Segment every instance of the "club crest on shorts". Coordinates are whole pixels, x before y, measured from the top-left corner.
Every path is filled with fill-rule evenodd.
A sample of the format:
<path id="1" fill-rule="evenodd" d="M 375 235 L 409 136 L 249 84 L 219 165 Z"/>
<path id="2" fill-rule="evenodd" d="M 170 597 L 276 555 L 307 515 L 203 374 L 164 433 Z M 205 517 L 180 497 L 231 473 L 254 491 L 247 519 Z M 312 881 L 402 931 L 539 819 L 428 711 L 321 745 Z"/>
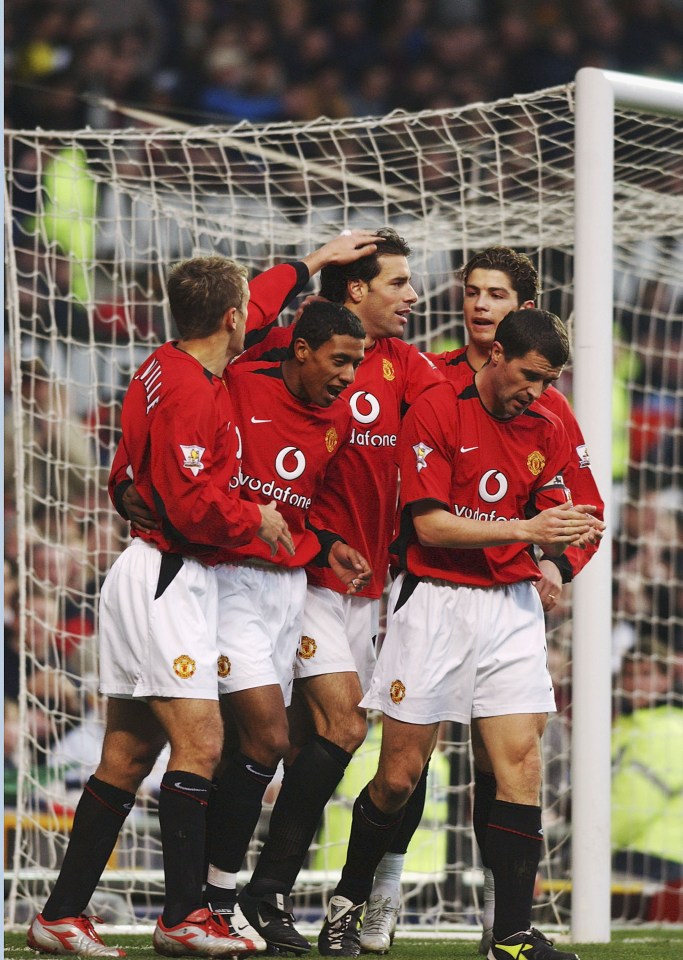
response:
<path id="1" fill-rule="evenodd" d="M 182 655 L 173 660 L 173 669 L 177 676 L 183 679 L 188 679 L 192 677 L 196 670 L 196 661 L 188 655 Z"/>
<path id="2" fill-rule="evenodd" d="M 393 703 L 398 704 L 402 702 L 406 694 L 406 689 L 404 684 L 400 680 L 396 679 L 390 684 L 390 697 Z"/>
<path id="3" fill-rule="evenodd" d="M 423 442 L 419 442 L 412 447 L 416 456 L 416 466 L 418 472 L 427 467 L 426 458 L 434 450 Z"/>
<path id="4" fill-rule="evenodd" d="M 310 659 L 315 656 L 317 649 L 317 642 L 312 638 L 305 635 L 302 635 L 300 640 L 299 655 L 302 659 Z"/>
<path id="5" fill-rule="evenodd" d="M 395 380 L 395 373 L 393 365 L 391 361 L 385 358 L 383 361 L 383 376 L 385 380 L 390 381 Z"/>
<path id="6" fill-rule="evenodd" d="M 204 465 L 201 460 L 206 448 L 198 445 L 189 445 L 179 444 L 184 457 L 183 467 L 188 468 L 195 477 L 200 471 L 204 469 Z"/>
<path id="7" fill-rule="evenodd" d="M 227 678 L 231 672 L 231 661 L 226 655 L 220 655 L 217 660 L 217 672 L 219 677 L 223 679 Z"/>
<path id="8" fill-rule="evenodd" d="M 532 475 L 536 476 L 540 475 L 546 464 L 546 460 L 543 454 L 536 450 L 529 454 L 527 458 L 527 466 Z"/>
<path id="9" fill-rule="evenodd" d="M 339 438 L 336 430 L 334 427 L 330 427 L 326 432 L 325 437 L 325 442 L 326 448 L 329 453 L 332 453 L 335 449 L 337 447 Z"/>

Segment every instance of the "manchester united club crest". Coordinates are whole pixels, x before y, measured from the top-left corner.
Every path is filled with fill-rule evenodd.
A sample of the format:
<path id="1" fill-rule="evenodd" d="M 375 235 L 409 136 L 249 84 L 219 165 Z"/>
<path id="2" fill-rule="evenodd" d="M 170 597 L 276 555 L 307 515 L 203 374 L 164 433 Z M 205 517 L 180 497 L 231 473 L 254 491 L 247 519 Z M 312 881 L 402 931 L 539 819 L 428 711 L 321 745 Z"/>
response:
<path id="1" fill-rule="evenodd" d="M 385 380 L 390 381 L 395 380 L 395 373 L 393 365 L 390 360 L 385 358 L 383 361 L 383 376 Z"/>
<path id="2" fill-rule="evenodd" d="M 333 452 L 338 444 L 338 435 L 336 430 L 334 427 L 330 427 L 326 432 L 325 437 L 325 442 L 326 448 L 329 453 Z"/>
<path id="3" fill-rule="evenodd" d="M 188 679 L 192 677 L 196 670 L 196 661 L 188 655 L 182 655 L 173 660 L 173 669 L 176 675 L 182 679 Z"/>
<path id="4" fill-rule="evenodd" d="M 299 650 L 299 656 L 303 659 L 310 659 L 315 656 L 317 649 L 317 644 L 314 639 L 305 635 L 301 636 Z"/>
<path id="5" fill-rule="evenodd" d="M 179 444 L 184 457 L 182 466 L 189 469 L 194 476 L 197 476 L 200 471 L 204 469 L 204 465 L 202 461 L 202 457 L 206 448 L 201 446 Z"/>
<path id="6" fill-rule="evenodd" d="M 227 678 L 231 672 L 231 661 L 226 655 L 222 655 L 218 657 L 217 664 L 217 672 L 219 677 L 223 679 Z"/>
<path id="7" fill-rule="evenodd" d="M 393 703 L 400 704 L 406 696 L 406 689 L 404 684 L 400 680 L 396 679 L 391 683 L 390 690 L 390 697 Z"/>
<path id="8" fill-rule="evenodd" d="M 536 450 L 529 454 L 527 458 L 527 466 L 532 475 L 536 476 L 540 475 L 546 464 L 546 460 L 542 453 Z"/>

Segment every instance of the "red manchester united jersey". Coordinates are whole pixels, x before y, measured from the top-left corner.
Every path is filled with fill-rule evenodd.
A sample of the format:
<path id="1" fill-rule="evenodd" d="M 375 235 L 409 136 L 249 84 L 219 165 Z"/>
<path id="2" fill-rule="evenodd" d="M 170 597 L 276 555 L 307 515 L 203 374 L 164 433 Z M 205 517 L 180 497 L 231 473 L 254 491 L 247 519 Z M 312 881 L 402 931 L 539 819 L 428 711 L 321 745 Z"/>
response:
<path id="1" fill-rule="evenodd" d="M 342 394 L 350 403 L 353 419 L 349 442 L 335 459 L 314 502 L 311 516 L 315 525 L 335 531 L 365 556 L 373 570 L 372 580 L 360 595 L 375 598 L 381 596 L 387 576 L 389 544 L 393 533 L 398 485 L 397 462 L 397 445 L 402 413 L 424 390 L 443 380 L 427 359 L 412 346 L 396 338 L 379 339 L 368 349 L 357 371 L 355 382 Z M 308 568 L 309 582 L 343 592 L 343 587 L 329 569 Z"/>
<path id="2" fill-rule="evenodd" d="M 562 422 L 568 437 L 573 453 L 565 474 L 565 480 L 572 493 L 572 498 L 576 504 L 592 504 L 596 506 L 596 517 L 601 520 L 604 518 L 604 505 L 590 467 L 590 460 L 585 441 L 578 423 L 569 403 L 561 392 L 553 386 L 549 386 L 537 403 L 554 413 Z M 460 391 L 473 381 L 474 371 L 467 361 L 465 348 L 439 354 L 429 355 L 435 364 L 456 387 Z M 571 576 L 576 576 L 594 554 L 599 544 L 587 544 L 585 549 L 569 546 L 563 556 L 571 567 Z"/>
<path id="3" fill-rule="evenodd" d="M 493 522 L 516 519 L 566 500 L 568 494 L 562 476 L 570 456 L 569 444 L 562 423 L 551 413 L 535 404 L 513 420 L 498 420 L 484 409 L 474 382 L 459 394 L 451 382 L 431 389 L 418 399 L 404 419 L 399 454 L 401 478 L 399 535 L 394 545 L 401 566 L 418 576 L 428 576 L 474 586 L 489 586 L 539 578 L 539 570 L 525 543 L 477 549 L 426 548 L 418 543 L 412 521 L 411 504 L 430 500 L 457 516 Z"/>
<path id="4" fill-rule="evenodd" d="M 225 562 L 238 563 L 247 558 L 257 558 L 292 567 L 302 566 L 314 559 L 321 549 L 318 537 L 306 522 L 314 495 L 326 482 L 326 475 L 342 449 L 349 433 L 351 414 L 348 403 L 339 397 L 327 408 L 307 404 L 291 394 L 283 380 L 281 363 L 256 362 L 229 365 L 225 373 L 234 403 L 242 442 L 242 473 L 232 481 L 233 492 L 262 505 L 276 499 L 280 512 L 287 521 L 295 546 L 295 555 L 291 556 L 280 546 L 274 558 L 267 544 L 258 538 L 239 548 L 228 547 L 220 557 Z"/>
<path id="5" fill-rule="evenodd" d="M 252 539 L 261 524 L 260 513 L 255 506 L 240 499 L 235 482 L 239 474 L 239 437 L 230 396 L 223 379 L 210 373 L 196 359 L 169 342 L 154 352 L 137 371 L 124 398 L 121 417 L 122 437 L 111 469 L 109 488 L 113 500 L 115 487 L 125 473 L 132 480 L 149 508 L 154 509 L 161 520 L 161 529 L 147 532 L 133 529 L 132 536 L 140 536 L 164 551 L 196 557 L 210 563 L 217 563 L 217 548 L 227 542 L 244 543 Z"/>

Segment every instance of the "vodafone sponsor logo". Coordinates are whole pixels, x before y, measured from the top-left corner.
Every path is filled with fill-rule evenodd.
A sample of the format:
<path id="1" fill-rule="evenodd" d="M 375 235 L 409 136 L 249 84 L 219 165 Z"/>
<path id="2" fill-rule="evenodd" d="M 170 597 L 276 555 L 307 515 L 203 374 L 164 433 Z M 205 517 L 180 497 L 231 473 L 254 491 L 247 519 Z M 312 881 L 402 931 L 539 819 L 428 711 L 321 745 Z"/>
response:
<path id="1" fill-rule="evenodd" d="M 379 401 L 373 394 L 363 391 L 357 391 L 351 397 L 349 401 L 355 421 L 360 424 L 367 425 L 374 423 L 380 416 L 381 409 Z M 397 443 L 397 435 L 393 434 L 374 433 L 370 428 L 363 430 L 354 425 L 349 439 L 350 443 L 358 446 L 375 447 L 395 447 Z"/>
<path id="2" fill-rule="evenodd" d="M 479 508 L 473 508 L 470 506 L 454 503 L 453 508 L 455 516 L 471 519 L 496 522 L 501 521 L 515 520 L 520 519 L 517 517 L 498 516 L 496 510 L 484 511 Z"/>
<path id="3" fill-rule="evenodd" d="M 272 499 L 306 510 L 310 508 L 312 502 L 310 497 L 306 497 L 292 490 L 291 486 L 283 487 L 273 479 L 264 482 L 259 478 L 242 473 L 239 478 L 232 478 L 230 485 L 231 490 L 240 487 L 245 488 L 255 493 L 259 493 L 267 499 Z"/>

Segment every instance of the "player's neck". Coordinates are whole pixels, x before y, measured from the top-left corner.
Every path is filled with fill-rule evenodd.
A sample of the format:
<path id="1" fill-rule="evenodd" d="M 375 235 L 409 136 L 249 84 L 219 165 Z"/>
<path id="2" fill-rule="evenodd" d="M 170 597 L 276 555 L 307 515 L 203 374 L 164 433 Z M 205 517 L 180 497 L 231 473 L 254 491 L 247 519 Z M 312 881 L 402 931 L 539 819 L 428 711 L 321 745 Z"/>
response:
<path id="1" fill-rule="evenodd" d="M 475 372 L 480 370 L 484 366 L 488 360 L 491 352 L 485 347 L 481 347 L 472 342 L 467 344 L 466 353 L 466 358 L 469 365 Z"/>
<path id="2" fill-rule="evenodd" d="M 199 339 L 182 339 L 177 342 L 177 347 L 196 359 L 203 366 L 212 373 L 218 376 L 222 375 L 227 364 L 232 357 L 229 351 L 229 342 L 226 336 L 222 333 Z"/>

